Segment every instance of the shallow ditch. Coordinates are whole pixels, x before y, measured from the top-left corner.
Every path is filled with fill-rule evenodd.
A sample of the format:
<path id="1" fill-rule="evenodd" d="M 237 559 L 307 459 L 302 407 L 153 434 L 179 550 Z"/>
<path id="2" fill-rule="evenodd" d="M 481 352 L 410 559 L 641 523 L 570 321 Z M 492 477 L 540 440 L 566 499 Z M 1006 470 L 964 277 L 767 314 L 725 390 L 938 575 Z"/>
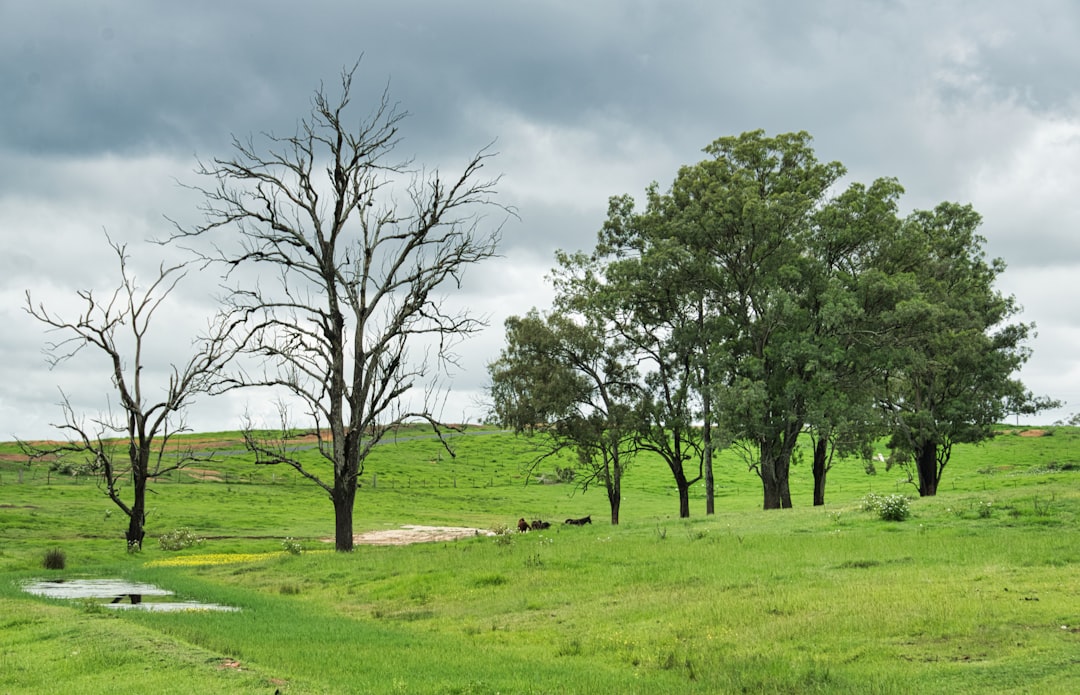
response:
<path id="1" fill-rule="evenodd" d="M 173 592 L 150 584 L 117 579 L 60 579 L 56 580 L 34 580 L 23 585 L 23 590 L 31 594 L 56 599 L 79 600 L 112 599 L 100 605 L 108 608 L 145 610 L 163 612 L 196 611 L 221 611 L 225 612 L 240 611 L 237 607 L 194 601 L 177 601 L 159 600 L 163 597 L 173 596 Z"/>

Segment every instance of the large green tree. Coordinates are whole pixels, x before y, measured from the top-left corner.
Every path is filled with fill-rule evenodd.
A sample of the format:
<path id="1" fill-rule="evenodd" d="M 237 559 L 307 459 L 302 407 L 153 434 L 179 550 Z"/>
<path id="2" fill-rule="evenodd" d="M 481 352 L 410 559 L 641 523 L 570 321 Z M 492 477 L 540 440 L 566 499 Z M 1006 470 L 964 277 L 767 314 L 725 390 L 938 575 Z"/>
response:
<path id="1" fill-rule="evenodd" d="M 805 380 L 817 357 L 812 315 L 804 302 L 809 283 L 817 274 L 817 261 L 807 253 L 810 236 L 815 232 L 814 215 L 826 201 L 829 189 L 844 171 L 840 163 L 821 163 L 815 158 L 808 133 L 796 133 L 768 137 L 761 130 L 719 139 L 704 149 L 711 158 L 680 170 L 663 204 L 669 228 L 694 252 L 701 274 L 699 280 L 712 308 L 711 339 L 719 343 L 710 358 L 711 385 L 717 421 L 727 438 L 749 442 L 752 453 L 751 466 L 762 479 L 764 508 L 791 507 L 788 478 L 791 456 L 807 418 Z"/>
<path id="2" fill-rule="evenodd" d="M 1039 403 L 1014 376 L 1031 354 L 1024 343 L 1032 334 L 1033 324 L 1013 321 L 1021 310 L 1014 297 L 1001 294 L 994 283 L 1006 266 L 1001 259 L 987 260 L 983 247 L 986 240 L 977 233 L 982 218 L 970 206 L 944 202 L 932 210 L 915 211 L 906 218 L 898 236 L 884 258 L 887 271 L 909 285 L 909 296 L 897 302 L 888 319 L 890 333 L 898 342 L 888 353 L 891 363 L 880 383 L 880 397 L 891 422 L 891 446 L 904 467 L 914 467 L 920 496 L 935 496 L 954 444 L 978 442 L 992 436 L 992 426 L 1002 421 L 1012 408 L 1031 408 Z"/>
<path id="3" fill-rule="evenodd" d="M 669 235 L 654 203 L 660 200 L 654 186 L 649 189 L 650 206 L 642 214 L 635 213 L 633 200 L 626 195 L 609 200 L 609 214 L 593 254 L 585 262 L 602 266 L 603 284 L 588 295 L 587 310 L 604 312 L 641 362 L 643 374 L 638 400 L 638 439 L 642 448 L 658 455 L 668 467 L 676 484 L 681 518 L 690 516 L 690 487 L 706 476 L 711 484 L 710 416 L 702 406 L 704 356 L 710 351 L 702 337 L 704 300 L 692 273 L 692 257 L 687 248 Z M 711 504 L 713 489 L 706 490 Z M 704 428 L 698 422 L 704 416 Z"/>
<path id="4" fill-rule="evenodd" d="M 895 235 L 901 223 L 896 209 L 903 190 L 895 179 L 878 179 L 868 186 L 856 182 L 826 204 L 815 216 L 815 232 L 809 237 L 807 252 L 816 260 L 800 301 L 810 318 L 809 325 L 817 355 L 803 372 L 806 390 L 806 425 L 812 444 L 813 504 L 824 505 L 827 475 L 835 458 L 856 455 L 869 459 L 872 442 L 886 433 L 877 407 L 874 386 L 882 369 L 879 355 L 890 339 L 881 324 L 881 312 L 893 304 L 881 302 L 880 273 L 875 270 L 883 249 Z"/>

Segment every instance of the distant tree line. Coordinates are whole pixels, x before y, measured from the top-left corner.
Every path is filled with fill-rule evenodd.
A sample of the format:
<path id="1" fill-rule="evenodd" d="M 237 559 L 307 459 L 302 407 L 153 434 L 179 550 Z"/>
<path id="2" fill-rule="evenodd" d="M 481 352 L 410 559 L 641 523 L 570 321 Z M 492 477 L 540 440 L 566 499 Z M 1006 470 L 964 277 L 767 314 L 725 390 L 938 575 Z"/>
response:
<path id="1" fill-rule="evenodd" d="M 603 484 L 609 497 L 612 523 L 618 523 L 622 476 L 637 451 L 653 451 L 669 466 L 678 490 L 680 516 L 689 516 L 689 487 L 704 480 L 707 513 L 714 512 L 713 452 L 722 447 L 736 447 L 762 482 L 764 509 L 791 507 L 789 472 L 798 437 L 808 435 L 813 446 L 814 504 L 824 504 L 826 477 L 835 456 L 870 455 L 872 442 L 888 437 L 889 465 L 902 466 L 923 497 L 935 494 L 955 443 L 981 442 L 1008 413 L 1034 413 L 1055 403 L 1032 395 L 1014 375 L 1031 354 L 1026 345 L 1035 325 L 1015 321 L 1020 306 L 994 288 L 1005 262 L 986 258 L 978 228 L 982 219 L 970 206 L 947 202 L 902 216 L 897 207 L 904 189 L 892 178 L 839 186 L 846 169 L 838 162 L 819 162 L 806 132 L 769 136 L 756 131 L 718 139 L 706 148 L 707 159 L 681 168 L 666 192 L 654 183 L 647 189 L 642 210 L 630 195 L 613 197 L 593 251 L 556 254 L 554 306 L 544 314 L 535 309 L 506 321 L 506 347 L 489 367 L 494 417 L 521 433 L 544 433 L 549 453 L 568 448 L 578 453 L 581 485 Z"/>

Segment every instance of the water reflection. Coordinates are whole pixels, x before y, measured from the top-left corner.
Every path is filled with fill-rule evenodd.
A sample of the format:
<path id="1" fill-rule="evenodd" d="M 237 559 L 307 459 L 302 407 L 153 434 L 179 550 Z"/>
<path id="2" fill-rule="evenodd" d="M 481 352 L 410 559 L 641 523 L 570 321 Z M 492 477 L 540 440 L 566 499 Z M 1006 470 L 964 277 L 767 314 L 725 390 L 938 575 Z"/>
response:
<path id="1" fill-rule="evenodd" d="M 135 609 L 165 612 L 194 611 L 239 611 L 236 607 L 193 601 L 176 602 L 158 601 L 143 601 L 147 597 L 159 597 L 170 596 L 174 593 L 151 584 L 115 579 L 73 579 L 71 580 L 43 580 L 27 582 L 23 587 L 24 591 L 36 595 L 57 599 L 111 599 L 110 603 L 102 604 L 108 608 L 125 609 Z"/>

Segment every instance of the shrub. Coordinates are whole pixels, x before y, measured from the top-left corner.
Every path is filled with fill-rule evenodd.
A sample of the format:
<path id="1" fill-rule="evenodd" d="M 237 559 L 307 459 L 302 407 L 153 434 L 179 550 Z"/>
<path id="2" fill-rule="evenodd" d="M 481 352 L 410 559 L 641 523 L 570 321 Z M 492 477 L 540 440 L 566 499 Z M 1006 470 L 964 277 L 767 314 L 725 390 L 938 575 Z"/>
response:
<path id="1" fill-rule="evenodd" d="M 203 539 L 197 537 L 190 529 L 184 528 L 178 528 L 159 537 L 159 543 L 162 550 L 171 551 L 175 551 L 187 548 L 202 543 Z"/>
<path id="2" fill-rule="evenodd" d="M 58 548 L 54 548 L 47 551 L 44 557 L 43 563 L 44 569 L 55 570 L 63 570 L 66 566 L 66 555 L 64 551 Z"/>
<path id="3" fill-rule="evenodd" d="M 493 525 L 490 530 L 495 534 L 494 541 L 497 545 L 511 545 L 513 542 L 513 529 L 506 524 L 501 522 Z"/>
<path id="4" fill-rule="evenodd" d="M 283 550 L 288 553 L 294 555 L 301 555 L 304 549 L 301 541 L 288 537 L 282 541 Z"/>
<path id="5" fill-rule="evenodd" d="M 877 513 L 882 520 L 891 521 L 902 521 L 907 519 L 910 515 L 909 501 L 907 497 L 901 494 L 879 495 L 875 493 L 868 493 L 864 498 L 862 504 L 863 511 Z"/>

